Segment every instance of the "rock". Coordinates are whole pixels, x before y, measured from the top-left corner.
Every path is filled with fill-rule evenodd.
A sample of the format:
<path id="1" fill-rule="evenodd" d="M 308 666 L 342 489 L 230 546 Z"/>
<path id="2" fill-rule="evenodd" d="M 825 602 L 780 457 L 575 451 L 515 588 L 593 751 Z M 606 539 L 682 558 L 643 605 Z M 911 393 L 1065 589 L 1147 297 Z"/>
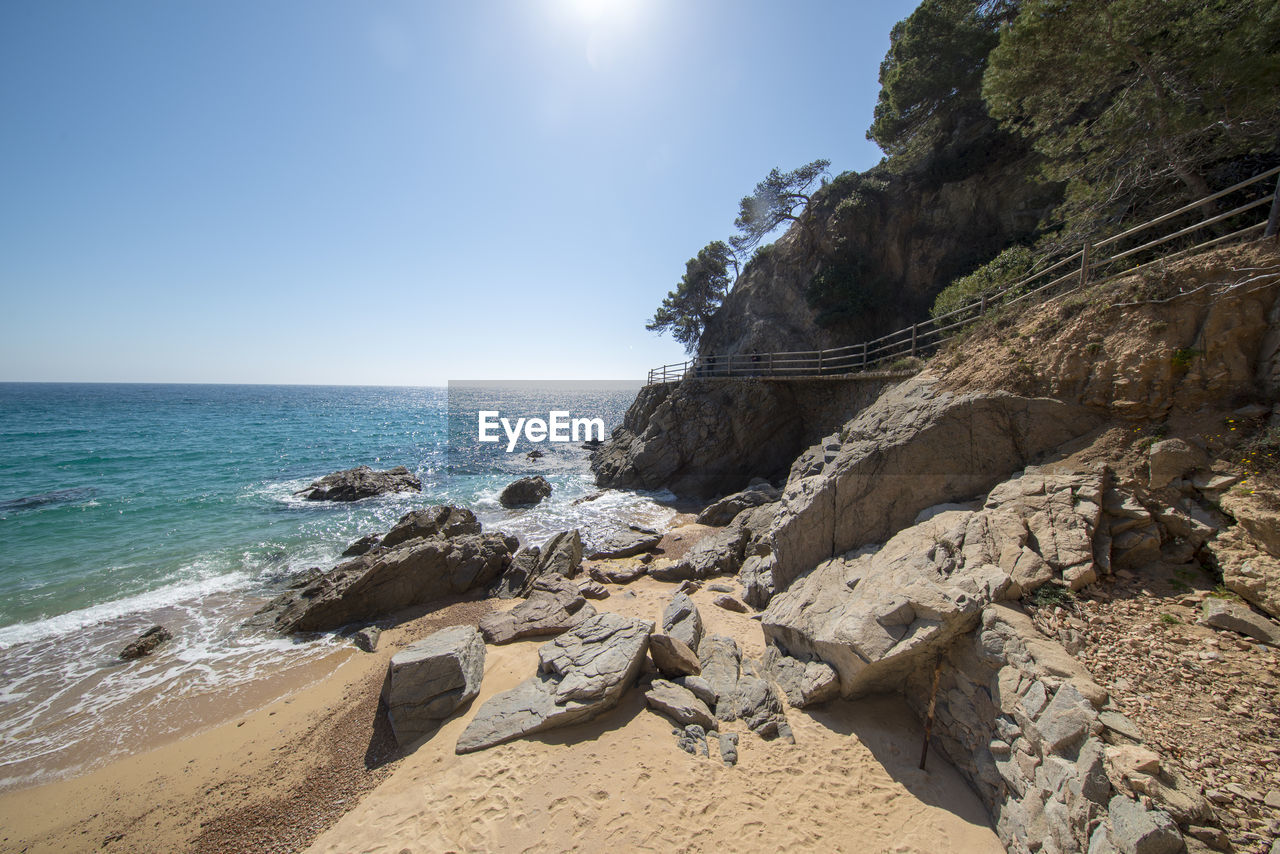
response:
<path id="1" fill-rule="evenodd" d="M 836 673 L 830 666 L 819 660 L 801 661 L 786 654 L 771 644 L 766 650 L 762 664 L 765 671 L 783 691 L 792 707 L 802 708 L 835 698 L 839 693 L 839 681 Z"/>
<path id="2" fill-rule="evenodd" d="M 363 464 L 358 467 L 329 474 L 313 482 L 306 488 L 295 493 L 306 500 L 351 502 L 383 494 L 413 491 L 421 491 L 421 482 L 402 465 L 385 471 L 376 471 Z"/>
<path id="3" fill-rule="evenodd" d="M 380 544 L 381 540 L 381 536 L 375 533 L 363 536 L 352 542 L 341 554 L 342 557 L 353 557 L 363 555 Z"/>
<path id="4" fill-rule="evenodd" d="M 737 733 L 721 733 L 719 737 L 719 742 L 720 752 L 723 763 L 727 766 L 735 766 L 738 761 L 738 743 L 739 737 Z"/>
<path id="5" fill-rule="evenodd" d="M 701 755 L 705 757 L 709 755 L 706 731 L 700 724 L 691 724 L 678 731 L 677 747 L 694 756 Z"/>
<path id="6" fill-rule="evenodd" d="M 770 557 L 766 567 L 770 589 L 752 595 L 764 596 L 787 588 L 795 579 L 826 559 L 865 545 L 882 542 L 910 525 L 921 510 L 941 503 L 961 501 L 991 489 L 1037 456 L 1095 428 L 1101 416 L 1082 407 L 1044 398 L 1027 398 L 1001 393 L 954 394 L 938 389 L 926 373 L 888 390 L 841 430 L 839 452 L 811 475 L 793 469 L 777 513 L 766 531 L 753 537 L 749 552 Z M 1052 516 L 1042 522 L 1052 526 Z"/>
<path id="7" fill-rule="evenodd" d="M 934 651 L 974 627 L 985 605 L 1029 592 L 1047 581 L 1070 577 L 1073 585 L 1089 584 L 1094 574 L 1094 536 L 1101 518 L 1102 475 L 1098 474 L 1052 474 L 1032 469 L 991 490 L 980 511 L 945 511 L 899 532 L 882 546 L 865 548 L 824 562 L 797 578 L 788 590 L 774 596 L 761 620 L 767 641 L 797 657 L 822 659 L 837 672 L 844 696 L 895 689 L 914 670 L 928 666 Z"/>
<path id="8" fill-rule="evenodd" d="M 513 689 L 495 696 L 484 703 L 460 737 L 456 748 L 458 753 L 471 752 L 527 735 L 586 720 L 616 706 L 624 691 L 635 681 L 644 660 L 652 624 L 611 613 L 600 613 L 539 648 L 539 674 Z"/>
<path id="9" fill-rule="evenodd" d="M 442 598 L 486 589 L 505 569 L 518 542 L 514 537 L 489 533 L 460 536 L 451 539 L 433 538 L 412 540 L 392 549 L 379 550 L 343 563 L 297 590 L 289 590 L 263 608 L 252 622 L 269 622 L 282 632 L 326 631 L 352 623 L 373 621 L 408 607 L 430 603 Z"/>
<path id="10" fill-rule="evenodd" d="M 1112 840 L 1122 854 L 1175 854 L 1183 849 L 1184 843 L 1177 827 L 1168 815 L 1158 810 L 1148 811 L 1136 802 L 1122 795 L 1115 795 L 1109 804 L 1108 811 L 1112 829 Z"/>
<path id="11" fill-rule="evenodd" d="M 539 579 L 554 576 L 573 579 L 581 569 L 582 555 L 582 544 L 579 530 L 573 529 L 555 534 L 540 547 L 531 547 L 521 552 L 508 571 L 509 578 L 505 575 L 496 587 L 496 591 L 500 598 L 513 598 L 517 596 L 528 596 Z"/>
<path id="12" fill-rule="evenodd" d="M 686 593 L 676 592 L 664 612 L 662 621 L 663 633 L 683 642 L 693 653 L 699 653 L 703 632 L 702 620 L 696 606 Z"/>
<path id="13" fill-rule="evenodd" d="M 1176 437 L 1154 443 L 1148 451 L 1149 485 L 1152 489 L 1162 488 L 1183 477 L 1198 468 L 1205 466 L 1207 460 L 1203 451 Z"/>
<path id="14" fill-rule="evenodd" d="M 390 662 L 383 692 L 394 734 L 403 748 L 434 731 L 439 724 L 478 695 L 484 672 L 485 646 L 478 631 L 472 626 L 455 626 L 438 631 L 395 654 Z"/>
<path id="15" fill-rule="evenodd" d="M 392 547 L 411 540 L 436 536 L 451 537 L 481 533 L 481 525 L 469 509 L 447 505 L 437 505 L 425 509 L 413 511 L 402 516 L 391 530 L 382 538 L 381 545 L 385 547 Z"/>
<path id="16" fill-rule="evenodd" d="M 156 625 L 145 631 L 136 639 L 128 644 L 119 654 L 119 658 L 123 660 L 133 660 L 151 655 L 160 645 L 172 639 L 172 635 L 164 626 Z"/>
<path id="17" fill-rule="evenodd" d="M 733 596 L 727 594 L 723 594 L 715 597 L 713 604 L 726 610 L 739 613 L 746 613 L 749 609 L 745 604 Z"/>
<path id="18" fill-rule="evenodd" d="M 766 739 L 781 738 L 790 742 L 794 740 L 780 700 L 773 688 L 768 682 L 755 676 L 742 674 L 729 698 L 723 698 L 716 704 L 716 715 L 721 721 L 742 720 L 750 729 Z"/>
<path id="19" fill-rule="evenodd" d="M 641 577 L 647 573 L 648 568 L 645 563 L 638 561 L 629 561 L 618 565 L 614 563 L 592 565 L 589 570 L 590 577 L 599 583 L 622 584 L 629 583 Z"/>
<path id="20" fill-rule="evenodd" d="M 500 494 L 499 503 L 506 508 L 511 508 L 535 506 L 552 493 L 552 486 L 542 475 L 521 478 L 507 485 Z"/>
<path id="21" fill-rule="evenodd" d="M 1105 710 L 1099 713 L 1099 720 L 1107 729 L 1135 742 L 1144 741 L 1141 732 L 1129 718 L 1118 712 Z"/>
<path id="22" fill-rule="evenodd" d="M 1245 605 L 1228 599 L 1209 597 L 1202 602 L 1202 622 L 1213 628 L 1233 631 L 1274 646 L 1280 645 L 1280 626 L 1255 613 Z"/>
<path id="23" fill-rule="evenodd" d="M 780 491 L 766 482 L 759 482 L 742 491 L 728 495 L 709 505 L 698 514 L 696 521 L 700 524 L 718 527 L 728 525 L 738 514 L 747 509 L 778 501 L 781 495 Z"/>
<path id="24" fill-rule="evenodd" d="M 658 670 L 665 676 L 672 678 L 684 676 L 698 676 L 702 670 L 697 656 L 686 643 L 676 638 L 663 634 L 655 633 L 650 638 L 649 652 Z"/>
<path id="25" fill-rule="evenodd" d="M 1232 517 L 1247 533 L 1250 539 L 1273 557 L 1280 558 L 1280 512 L 1275 503 L 1275 498 L 1265 491 L 1253 491 L 1244 493 L 1229 492 L 1220 499 L 1221 508 Z"/>
<path id="26" fill-rule="evenodd" d="M 365 652 L 372 653 L 376 651 L 380 639 L 381 629 L 376 626 L 368 626 L 354 633 L 352 637 L 355 646 Z"/>
<path id="27" fill-rule="evenodd" d="M 722 582 L 718 582 L 707 585 L 707 590 L 711 592 L 731 594 L 737 591 L 734 585 Z"/>
<path id="28" fill-rule="evenodd" d="M 1238 525 L 1222 532 L 1205 544 L 1205 548 L 1212 556 L 1214 561 L 1221 570 L 1224 586 L 1273 617 L 1280 618 L 1280 558 L 1276 558 L 1257 546 L 1249 536 L 1241 530 L 1243 526 Z"/>
<path id="29" fill-rule="evenodd" d="M 718 715 L 721 704 L 726 704 L 735 691 L 741 672 L 741 652 L 734 639 L 718 635 L 713 635 L 705 639 L 699 652 L 701 677 L 716 695 L 714 706 Z M 725 705 L 726 713 L 729 706 Z"/>
<path id="30" fill-rule="evenodd" d="M 1039 714 L 1029 736 L 1041 745 L 1043 751 L 1058 754 L 1064 753 L 1080 743 L 1089 734 L 1091 727 L 1097 716 L 1092 706 L 1071 682 L 1064 682 L 1058 689 L 1049 703 Z"/>
<path id="31" fill-rule="evenodd" d="M 556 634 L 566 631 L 595 615 L 595 609 L 587 603 L 578 588 L 571 582 L 554 575 L 537 579 L 528 598 L 506 611 L 489 613 L 480 620 L 479 629 L 487 642 L 499 645 L 525 638 Z"/>
<path id="32" fill-rule="evenodd" d="M 691 692 L 709 708 L 714 708 L 717 698 L 714 690 L 707 681 L 700 676 L 673 677 L 672 681 Z"/>
<path id="33" fill-rule="evenodd" d="M 751 533 L 742 527 L 731 526 L 701 539 L 678 561 L 663 567 L 651 566 L 649 572 L 651 576 L 663 581 L 677 581 L 691 579 L 703 579 L 720 574 L 732 574 L 737 572 L 743 561 L 745 548 Z"/>
<path id="34" fill-rule="evenodd" d="M 1119 775 L 1128 777 L 1135 773 L 1151 775 L 1159 775 L 1161 768 L 1160 757 L 1152 751 L 1139 745 L 1122 745 L 1108 748 L 1106 752 L 1106 759 Z"/>
<path id="35" fill-rule="evenodd" d="M 586 598 L 599 600 L 608 598 L 609 592 L 603 585 L 593 580 L 582 581 L 578 586 L 580 593 Z"/>
<path id="36" fill-rule="evenodd" d="M 656 679 L 645 695 L 647 705 L 670 718 L 681 727 L 691 724 L 701 725 L 705 730 L 715 730 L 716 723 L 710 711 L 705 704 L 686 688 L 666 680 Z"/>
<path id="37" fill-rule="evenodd" d="M 662 538 L 662 534 L 627 531 L 625 532 L 612 532 L 587 552 L 585 556 L 590 560 L 618 559 L 635 556 L 652 550 L 657 547 Z"/>

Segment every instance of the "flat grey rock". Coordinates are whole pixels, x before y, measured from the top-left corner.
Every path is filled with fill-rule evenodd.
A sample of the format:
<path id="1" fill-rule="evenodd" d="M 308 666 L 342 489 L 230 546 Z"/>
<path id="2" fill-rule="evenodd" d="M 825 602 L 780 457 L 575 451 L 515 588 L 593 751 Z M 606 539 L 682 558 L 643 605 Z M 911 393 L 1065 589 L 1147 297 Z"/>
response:
<path id="1" fill-rule="evenodd" d="M 511 690 L 490 698 L 478 711 L 459 739 L 456 749 L 458 753 L 468 753 L 531 734 L 587 720 L 616 706 L 625 690 L 635 682 L 643 663 L 653 624 L 612 613 L 599 613 L 539 648 L 539 667 L 537 675 Z"/>
<path id="2" fill-rule="evenodd" d="M 1261 642 L 1275 646 L 1280 644 L 1280 626 L 1251 610 L 1248 606 L 1236 601 L 1210 596 L 1202 602 L 1202 620 L 1204 624 L 1214 628 L 1232 631 L 1251 637 Z"/>
<path id="3" fill-rule="evenodd" d="M 307 500 L 349 502 L 384 494 L 422 490 L 420 481 L 403 466 L 377 472 L 367 465 L 329 474 L 313 482 L 306 488 L 295 493 Z"/>
<path id="4" fill-rule="evenodd" d="M 562 578 L 551 576 L 537 580 L 529 597 L 509 610 L 487 614 L 480 620 L 479 629 L 487 642 L 500 645 L 524 638 L 558 634 L 576 626 L 595 615 L 595 609 L 589 605 L 575 584 Z"/>
<path id="5" fill-rule="evenodd" d="M 651 708 L 663 714 L 682 727 L 691 724 L 701 725 L 706 730 L 716 729 L 716 723 L 709 708 L 688 689 L 667 680 L 655 679 L 651 687 L 645 694 L 646 703 Z"/>
<path id="6" fill-rule="evenodd" d="M 1185 843 L 1176 825 L 1166 813 L 1158 810 L 1148 811 L 1139 804 L 1122 795 L 1117 795 L 1111 799 L 1108 809 L 1112 830 L 1112 841 L 1122 854 L 1176 854 L 1184 849 Z"/>
<path id="7" fill-rule="evenodd" d="M 662 538 L 661 534 L 652 534 L 633 531 L 624 531 L 610 534 L 587 551 L 586 558 L 590 560 L 617 559 L 635 556 L 656 548 Z"/>

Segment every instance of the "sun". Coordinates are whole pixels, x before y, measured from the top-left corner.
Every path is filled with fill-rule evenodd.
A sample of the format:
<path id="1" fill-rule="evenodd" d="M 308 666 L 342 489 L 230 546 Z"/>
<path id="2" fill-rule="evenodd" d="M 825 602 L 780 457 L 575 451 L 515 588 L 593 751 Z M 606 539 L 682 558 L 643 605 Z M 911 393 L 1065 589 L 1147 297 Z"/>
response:
<path id="1" fill-rule="evenodd" d="M 616 18 L 626 13 L 632 4 L 627 0 L 572 0 L 578 14 L 589 21 L 598 21 Z"/>

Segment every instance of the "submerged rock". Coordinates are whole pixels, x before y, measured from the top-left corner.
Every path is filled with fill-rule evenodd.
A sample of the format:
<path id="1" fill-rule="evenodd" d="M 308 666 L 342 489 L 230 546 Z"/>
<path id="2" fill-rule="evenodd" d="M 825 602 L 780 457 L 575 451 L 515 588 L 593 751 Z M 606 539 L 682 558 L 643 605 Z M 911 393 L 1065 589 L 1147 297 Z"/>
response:
<path id="1" fill-rule="evenodd" d="M 383 692 L 394 734 L 399 744 L 403 747 L 433 732 L 440 723 L 478 695 L 484 671 L 485 646 L 479 632 L 472 626 L 455 626 L 438 631 L 395 654 L 390 661 Z"/>
<path id="2" fill-rule="evenodd" d="M 540 648 L 538 674 L 515 688 L 489 699 L 479 710 L 459 739 L 456 749 L 459 754 L 479 750 L 527 735 L 587 720 L 615 707 L 624 691 L 635 682 L 644 660 L 653 624 L 612 613 L 600 613 Z"/>
<path id="3" fill-rule="evenodd" d="M 519 478 L 503 489 L 499 497 L 500 504 L 504 507 L 511 508 L 535 506 L 552 493 L 552 486 L 542 475 Z"/>
<path id="4" fill-rule="evenodd" d="M 136 639 L 130 643 L 120 652 L 119 657 L 123 660 L 133 660 L 151 655 L 160 645 L 172 639 L 172 635 L 164 626 L 156 625 L 145 631 Z"/>
<path id="5" fill-rule="evenodd" d="M 383 471 L 375 471 L 365 464 L 355 468 L 332 473 L 313 482 L 306 488 L 295 493 L 307 500 L 351 502 L 383 494 L 413 491 L 421 492 L 421 482 L 402 465 Z"/>

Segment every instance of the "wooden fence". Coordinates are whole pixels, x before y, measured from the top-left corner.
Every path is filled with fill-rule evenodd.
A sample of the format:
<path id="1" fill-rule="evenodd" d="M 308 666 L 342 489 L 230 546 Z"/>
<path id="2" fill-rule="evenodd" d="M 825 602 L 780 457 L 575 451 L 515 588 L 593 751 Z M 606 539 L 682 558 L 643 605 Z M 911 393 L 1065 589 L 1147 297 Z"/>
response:
<path id="1" fill-rule="evenodd" d="M 867 342 L 823 350 L 709 355 L 649 370 L 648 385 L 675 382 L 688 378 L 734 378 L 767 377 L 786 379 L 813 377 L 840 377 L 887 370 L 896 361 L 927 356 L 965 327 L 997 308 L 1106 281 L 1218 245 L 1258 234 L 1275 235 L 1280 214 L 1280 178 L 1269 194 L 1247 198 L 1246 190 L 1280 174 L 1279 166 L 1096 243 L 1087 243 L 1079 250 L 1059 259 L 1006 288 L 983 295 L 960 308 Z M 1172 241 L 1188 239 L 1216 226 L 1233 229 L 1181 249 L 1145 260 L 1154 250 Z M 1178 225 L 1178 218 L 1203 212 L 1207 204 L 1217 207 L 1229 196 L 1238 196 L 1231 208 L 1187 225 Z M 1250 212 L 1269 205 L 1268 217 L 1237 228 Z M 1164 225 L 1168 231 L 1153 237 L 1148 230 Z"/>

